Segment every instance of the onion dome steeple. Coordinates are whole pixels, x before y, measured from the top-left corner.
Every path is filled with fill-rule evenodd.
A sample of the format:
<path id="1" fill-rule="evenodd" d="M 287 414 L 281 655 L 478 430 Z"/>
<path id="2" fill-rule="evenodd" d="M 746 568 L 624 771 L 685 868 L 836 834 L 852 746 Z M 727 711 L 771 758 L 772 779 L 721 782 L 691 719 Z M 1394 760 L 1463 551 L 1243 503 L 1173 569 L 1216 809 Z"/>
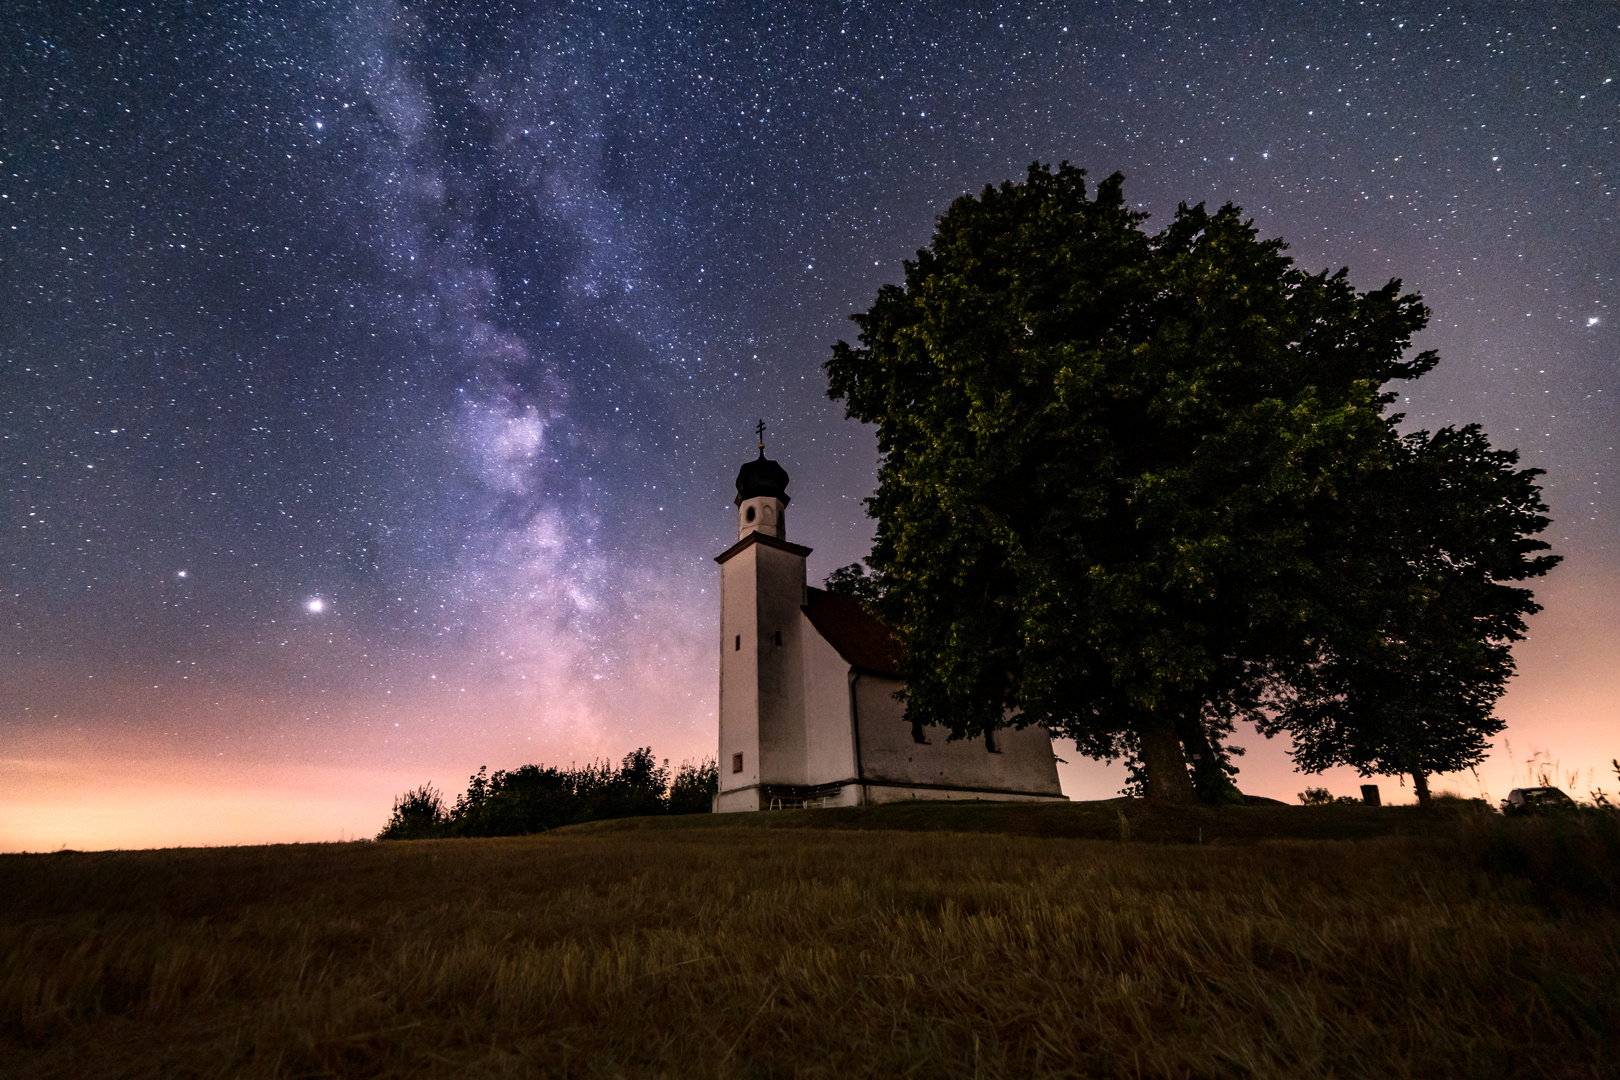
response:
<path id="1" fill-rule="evenodd" d="M 758 458 L 742 465 L 735 482 L 737 492 L 734 502 L 739 508 L 739 536 L 758 530 L 785 540 L 785 507 L 791 501 L 785 490 L 790 476 L 780 464 L 765 457 L 763 437 L 765 426 L 761 420 L 756 430 L 760 438 Z"/>
<path id="2" fill-rule="evenodd" d="M 784 490 L 790 479 L 785 469 L 778 462 L 765 458 L 763 437 L 765 426 L 762 419 L 755 430 L 760 438 L 758 458 L 742 465 L 735 482 L 737 492 L 735 504 L 740 506 L 745 500 L 757 497 L 772 497 L 780 500 L 785 507 L 791 500 Z"/>
<path id="3" fill-rule="evenodd" d="M 737 494 L 735 500 L 735 505 L 741 505 L 745 500 L 757 497 L 771 497 L 779 500 L 785 505 L 791 500 L 784 490 L 789 481 L 789 476 L 783 467 L 775 461 L 766 459 L 762 448 L 758 458 L 742 465 L 736 479 Z"/>

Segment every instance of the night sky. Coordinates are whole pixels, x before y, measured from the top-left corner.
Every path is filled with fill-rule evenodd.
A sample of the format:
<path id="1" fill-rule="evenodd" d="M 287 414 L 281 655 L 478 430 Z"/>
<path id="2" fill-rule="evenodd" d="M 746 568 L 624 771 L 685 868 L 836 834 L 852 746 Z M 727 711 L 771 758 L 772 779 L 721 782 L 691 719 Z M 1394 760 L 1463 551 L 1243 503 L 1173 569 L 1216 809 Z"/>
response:
<path id="1" fill-rule="evenodd" d="M 1584 794 L 1620 748 L 1620 523 L 1611 489 L 1616 462 L 1620 12 L 1609 4 L 1265 4 L 1139 2 L 986 6 L 310 2 L 132 6 L 8 3 L 0 42 L 0 850 L 328 838 L 376 832 L 395 793 L 429 779 L 454 792 L 472 769 L 619 755 L 645 743 L 676 761 L 715 752 L 717 553 L 735 538 L 731 482 L 763 417 L 770 451 L 792 474 L 791 538 L 814 547 L 812 581 L 867 552 L 876 440 L 826 398 L 821 364 L 955 196 L 1022 175 L 1032 159 L 1127 174 L 1126 195 L 1164 223 L 1178 201 L 1236 202 L 1309 271 L 1346 266 L 1361 289 L 1400 276 L 1435 312 L 1419 345 L 1441 350 L 1442 366 L 1409 389 L 1409 427 L 1476 421 L 1546 475 L 1560 565 L 1544 583 L 1493 762 L 1450 786 L 1500 799 L 1541 752 Z M 1244 788 L 1289 800 L 1311 780 L 1290 773 L 1283 745 L 1247 733 Z M 1112 796 L 1122 776 L 1059 748 L 1072 797 Z"/>

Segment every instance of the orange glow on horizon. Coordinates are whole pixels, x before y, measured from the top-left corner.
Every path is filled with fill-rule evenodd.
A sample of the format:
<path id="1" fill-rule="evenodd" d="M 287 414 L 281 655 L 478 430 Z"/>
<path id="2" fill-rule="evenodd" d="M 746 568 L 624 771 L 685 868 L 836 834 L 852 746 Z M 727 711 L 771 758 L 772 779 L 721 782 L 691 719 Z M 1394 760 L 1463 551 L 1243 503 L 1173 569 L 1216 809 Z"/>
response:
<path id="1" fill-rule="evenodd" d="M 295 730 L 283 731 L 233 753 L 153 753 L 150 746 L 103 734 L 96 738 L 90 720 L 71 734 L 19 739 L 0 763 L 0 852 L 332 841 L 374 836 L 387 818 L 394 796 L 430 781 L 451 801 L 480 764 L 495 769 L 621 756 L 637 745 L 675 761 L 713 754 L 712 669 L 697 668 L 695 680 L 672 680 L 668 664 L 650 663 L 636 669 L 636 684 L 657 688 L 637 722 L 585 721 L 563 724 L 536 717 L 532 701 L 507 698 L 501 691 L 453 696 L 454 710 L 436 705 L 435 724 L 417 724 L 415 736 L 358 735 L 345 758 L 324 763 L 293 759 L 302 747 Z M 1516 649 L 1519 671 L 1500 707 L 1508 726 L 1479 774 L 1434 777 L 1433 789 L 1500 801 L 1511 787 L 1535 784 L 1544 770 L 1575 797 L 1586 800 L 1595 787 L 1613 795 L 1620 786 L 1609 763 L 1620 751 L 1620 588 L 1607 576 L 1566 574 L 1563 567 L 1538 591 L 1547 609 L 1532 620 L 1531 637 Z M 1378 783 L 1385 803 L 1412 802 L 1410 782 L 1394 777 L 1362 778 L 1347 767 L 1308 777 L 1294 771 L 1283 743 L 1240 728 L 1234 741 L 1247 748 L 1237 782 L 1244 791 L 1293 803 L 1304 787 L 1326 787 L 1336 795 L 1356 795 L 1361 783 Z M 1085 760 L 1059 742 L 1056 746 L 1065 793 L 1076 799 L 1112 798 L 1126 779 L 1123 767 Z M 356 714 L 368 710 L 368 702 L 352 701 Z"/>

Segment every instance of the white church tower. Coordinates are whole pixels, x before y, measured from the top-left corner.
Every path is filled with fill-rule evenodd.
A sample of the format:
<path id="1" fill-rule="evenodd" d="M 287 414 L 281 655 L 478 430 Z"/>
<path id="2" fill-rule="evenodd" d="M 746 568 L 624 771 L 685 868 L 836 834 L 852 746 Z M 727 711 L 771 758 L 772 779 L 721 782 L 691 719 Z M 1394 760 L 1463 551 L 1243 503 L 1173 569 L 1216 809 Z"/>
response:
<path id="1" fill-rule="evenodd" d="M 899 692 L 898 645 L 889 629 L 851 598 L 807 587 L 806 560 L 812 550 L 787 540 L 788 473 L 776 462 L 765 458 L 763 440 L 757 458 L 743 465 L 736 479 L 738 541 L 716 558 L 721 570 L 719 727 L 717 812 L 808 806 L 850 805 L 916 799 L 946 800 L 977 799 L 1063 801 L 1049 734 L 1039 727 L 998 731 L 994 737 L 948 741 L 944 732 L 906 722 Z"/>

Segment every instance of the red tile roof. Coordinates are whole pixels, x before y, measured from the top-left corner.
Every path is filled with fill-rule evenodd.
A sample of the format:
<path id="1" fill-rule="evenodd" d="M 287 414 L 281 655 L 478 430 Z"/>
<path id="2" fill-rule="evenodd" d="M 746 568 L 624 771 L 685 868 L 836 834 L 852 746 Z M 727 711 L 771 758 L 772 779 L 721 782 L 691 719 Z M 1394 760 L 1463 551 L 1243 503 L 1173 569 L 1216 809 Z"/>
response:
<path id="1" fill-rule="evenodd" d="M 808 588 L 809 599 L 804 609 L 811 623 L 824 639 L 852 666 L 873 673 L 899 678 L 900 646 L 890 627 L 874 616 L 852 598 L 814 588 Z"/>

